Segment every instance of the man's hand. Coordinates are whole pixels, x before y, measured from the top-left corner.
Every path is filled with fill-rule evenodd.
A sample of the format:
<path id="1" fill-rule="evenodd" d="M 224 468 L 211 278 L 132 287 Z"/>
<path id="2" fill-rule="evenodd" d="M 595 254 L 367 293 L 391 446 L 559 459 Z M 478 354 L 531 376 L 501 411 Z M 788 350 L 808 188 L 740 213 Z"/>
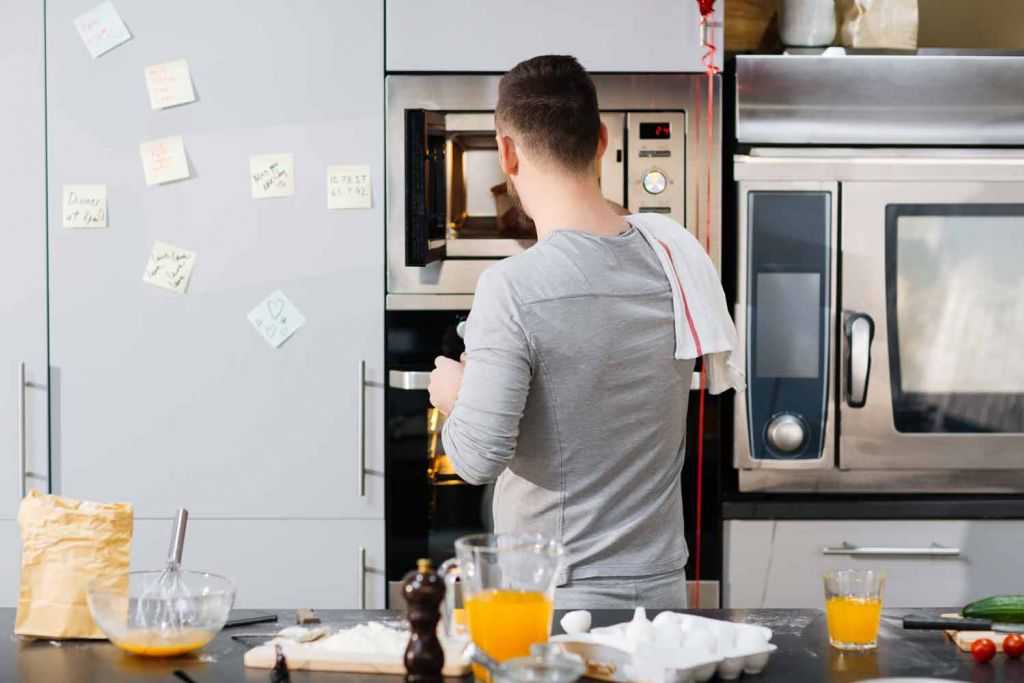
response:
<path id="1" fill-rule="evenodd" d="M 431 380 L 428 388 L 431 404 L 437 408 L 446 416 L 450 414 L 458 395 L 462 382 L 465 366 L 463 353 L 463 362 L 458 362 L 444 356 L 440 356 L 435 359 L 435 368 L 431 373 Z"/>

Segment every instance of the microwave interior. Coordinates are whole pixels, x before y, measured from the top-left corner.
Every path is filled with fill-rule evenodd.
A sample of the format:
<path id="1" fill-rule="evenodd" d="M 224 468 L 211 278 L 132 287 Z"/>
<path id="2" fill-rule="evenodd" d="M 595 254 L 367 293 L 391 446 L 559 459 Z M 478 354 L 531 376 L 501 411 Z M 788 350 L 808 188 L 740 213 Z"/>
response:
<path id="1" fill-rule="evenodd" d="M 536 230 L 533 222 L 518 206 L 509 192 L 499 163 L 493 112 L 444 112 L 420 110 L 406 110 L 406 266 L 422 266 L 441 259 L 462 258 L 500 258 L 518 253 L 536 241 Z M 626 113 L 602 112 L 601 117 L 609 132 L 609 146 L 600 162 L 598 172 L 603 192 L 608 200 L 620 206 L 625 204 L 624 144 Z"/>

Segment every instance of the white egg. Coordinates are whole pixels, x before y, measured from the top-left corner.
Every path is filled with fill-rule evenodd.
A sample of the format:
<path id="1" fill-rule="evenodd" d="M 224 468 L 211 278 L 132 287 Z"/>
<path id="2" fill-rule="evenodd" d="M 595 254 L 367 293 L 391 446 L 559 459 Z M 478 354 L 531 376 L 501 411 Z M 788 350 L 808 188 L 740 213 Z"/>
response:
<path id="1" fill-rule="evenodd" d="M 655 632 L 655 641 L 658 647 L 669 649 L 677 649 L 682 647 L 684 643 L 684 635 L 677 625 L 668 620 L 662 620 L 660 624 L 657 618 L 652 622 Z"/>
<path id="2" fill-rule="evenodd" d="M 652 621 L 652 622 L 656 628 L 662 627 L 664 625 L 671 625 L 677 628 L 682 623 L 684 615 L 669 611 L 661 611 Z"/>
<path id="3" fill-rule="evenodd" d="M 704 653 L 717 654 L 718 650 L 717 638 L 709 630 L 702 628 L 698 629 L 694 628 L 686 635 L 686 647 L 700 653 Z"/>
<path id="4" fill-rule="evenodd" d="M 635 649 L 639 645 L 650 644 L 654 642 L 656 634 L 653 624 L 647 619 L 645 608 L 639 607 L 635 611 L 633 620 L 626 626 L 626 638 L 629 645 Z"/>
<path id="5" fill-rule="evenodd" d="M 566 634 L 583 634 L 589 631 L 592 621 L 591 612 L 584 610 L 575 610 L 564 615 L 560 622 L 561 625 Z"/>
<path id="6" fill-rule="evenodd" d="M 727 622 L 719 622 L 717 625 L 718 651 L 724 655 L 735 650 L 737 642 L 737 629 L 735 625 Z"/>

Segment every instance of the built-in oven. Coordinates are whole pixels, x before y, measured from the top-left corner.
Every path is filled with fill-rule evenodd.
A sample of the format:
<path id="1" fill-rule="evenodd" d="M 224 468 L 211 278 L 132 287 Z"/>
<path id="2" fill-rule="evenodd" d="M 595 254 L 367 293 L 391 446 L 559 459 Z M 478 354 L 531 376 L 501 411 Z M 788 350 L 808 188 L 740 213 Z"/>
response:
<path id="1" fill-rule="evenodd" d="M 494 261 L 523 251 L 537 240 L 533 223 L 509 197 L 496 150 L 494 113 L 499 75 L 391 75 L 386 78 L 387 116 L 387 285 L 389 295 L 472 294 L 479 274 Z M 648 75 L 610 74 L 593 76 L 610 145 L 595 169 L 605 198 L 631 213 L 655 212 L 669 215 L 695 232 L 704 241 L 707 228 L 698 198 L 699 187 L 708 143 L 718 149 L 717 141 L 706 139 L 706 77 L 700 74 L 670 74 Z M 718 222 L 716 212 L 710 242 L 718 255 Z M 720 161 L 716 152 L 711 177 L 718 177 Z M 719 202 L 718 184 L 714 182 L 712 202 Z"/>
<path id="2" fill-rule="evenodd" d="M 882 107 L 862 106 L 858 115 L 874 125 L 820 121 L 821 111 L 783 87 L 792 74 L 785 62 L 748 64 L 746 74 L 740 62 L 739 133 L 783 143 L 803 117 L 805 139 L 821 141 L 816 146 L 751 146 L 732 160 L 737 189 L 738 284 L 736 318 L 750 387 L 736 403 L 734 453 L 741 491 L 1021 492 L 1024 482 L 1024 296 L 1024 149 L 864 146 L 899 134 L 907 143 L 935 144 L 923 139 L 948 122 L 947 141 L 996 134 L 990 112 L 971 126 L 969 106 L 944 108 L 939 94 L 932 117 L 916 134 L 906 127 L 906 105 L 897 97 Z M 1001 129 L 1006 145 L 1021 145 L 1016 114 Z M 754 75 L 773 79 L 775 93 L 760 93 Z M 790 93 L 784 106 L 766 107 L 779 91 Z M 975 62 L 968 66 L 973 76 L 984 75 L 988 66 Z M 907 65 L 898 64 L 888 74 L 897 80 Z M 835 136 L 859 147 L 834 147 Z M 744 131 L 744 115 L 756 120 Z M 913 102 L 930 101 L 920 92 Z M 1016 59 L 1007 68 L 1024 68 Z"/>

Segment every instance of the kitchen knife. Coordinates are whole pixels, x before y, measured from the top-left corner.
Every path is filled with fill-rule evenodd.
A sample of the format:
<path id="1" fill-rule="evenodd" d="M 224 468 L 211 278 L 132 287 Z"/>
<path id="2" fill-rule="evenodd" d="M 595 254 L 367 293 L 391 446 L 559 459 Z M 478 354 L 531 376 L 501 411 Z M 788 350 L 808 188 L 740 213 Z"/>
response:
<path id="1" fill-rule="evenodd" d="M 997 623 L 984 619 L 927 617 L 928 616 L 908 616 L 903 618 L 903 628 L 909 630 L 945 630 L 968 631 L 992 631 L 1004 633 L 1024 633 L 1024 624 L 1014 623 Z"/>

